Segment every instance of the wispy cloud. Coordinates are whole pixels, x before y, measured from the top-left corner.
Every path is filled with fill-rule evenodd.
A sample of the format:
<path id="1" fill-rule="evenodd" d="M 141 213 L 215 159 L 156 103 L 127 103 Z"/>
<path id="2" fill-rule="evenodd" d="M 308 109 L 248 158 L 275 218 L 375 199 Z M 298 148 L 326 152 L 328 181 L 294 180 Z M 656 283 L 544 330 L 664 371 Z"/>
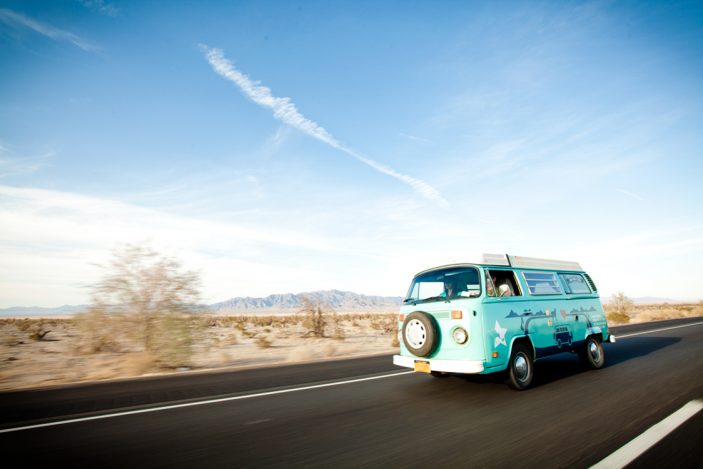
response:
<path id="1" fill-rule="evenodd" d="M 431 143 L 431 141 L 430 140 L 425 138 L 412 135 L 403 133 L 399 133 L 399 135 L 413 141 L 419 141 L 427 143 Z"/>
<path id="2" fill-rule="evenodd" d="M 99 49 L 97 46 L 69 31 L 60 29 L 45 23 L 40 22 L 21 14 L 8 9 L 0 8 L 0 21 L 13 27 L 27 28 L 44 36 L 57 41 L 69 42 L 86 51 L 95 51 Z"/>
<path id="3" fill-rule="evenodd" d="M 645 199 L 639 195 L 635 193 L 619 188 L 617 191 L 629 197 L 639 201 L 644 201 Z"/>
<path id="4" fill-rule="evenodd" d="M 155 249 L 182 258 L 186 264 L 202 271 L 206 297 L 222 300 L 238 294 L 267 294 L 279 291 L 302 291 L 317 284 L 318 277 L 311 273 L 310 263 L 299 261 L 308 257 L 335 255 L 335 240 L 307 232 L 310 230 L 283 227 L 279 221 L 256 221 L 225 220 L 181 215 L 122 201 L 53 190 L 0 185 L 0 307 L 16 304 L 34 304 L 49 305 L 85 302 L 84 291 L 77 286 L 95 281 L 90 262 L 101 262 L 113 247 L 120 244 L 150 241 Z M 246 177 L 251 184 L 258 184 L 258 179 Z"/>
<path id="5" fill-rule="evenodd" d="M 379 172 L 401 181 L 409 186 L 423 197 L 444 207 L 448 207 L 448 203 L 436 189 L 424 181 L 398 172 L 383 164 L 364 156 L 342 144 L 320 125 L 302 115 L 288 97 L 277 97 L 273 95 L 271 89 L 251 79 L 246 75 L 238 70 L 234 66 L 224 55 L 222 50 L 201 45 L 207 59 L 214 71 L 226 79 L 236 84 L 247 97 L 260 106 L 270 108 L 273 112 L 274 118 L 309 135 L 350 156 Z"/>
<path id="6" fill-rule="evenodd" d="M 102 0 L 79 0 L 77 1 L 87 8 L 97 11 L 101 14 L 114 17 L 118 15 L 119 9 L 112 4 L 106 2 Z"/>
<path id="7" fill-rule="evenodd" d="M 38 170 L 45 165 L 48 159 L 54 156 L 54 152 L 50 150 L 42 154 L 34 156 L 19 156 L 12 150 L 0 142 L 0 179 L 11 176 L 22 174 L 32 173 Z"/>

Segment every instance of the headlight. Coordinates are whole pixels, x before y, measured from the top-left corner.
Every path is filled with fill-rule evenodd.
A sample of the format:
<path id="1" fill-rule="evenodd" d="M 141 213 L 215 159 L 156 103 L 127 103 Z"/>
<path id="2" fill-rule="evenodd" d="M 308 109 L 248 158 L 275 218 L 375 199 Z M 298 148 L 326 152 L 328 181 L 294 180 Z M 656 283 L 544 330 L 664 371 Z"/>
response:
<path id="1" fill-rule="evenodd" d="M 459 344 L 463 344 L 467 342 L 468 338 L 468 334 L 466 330 L 465 329 L 461 327 L 456 327 L 452 332 L 452 336 L 454 341 Z"/>

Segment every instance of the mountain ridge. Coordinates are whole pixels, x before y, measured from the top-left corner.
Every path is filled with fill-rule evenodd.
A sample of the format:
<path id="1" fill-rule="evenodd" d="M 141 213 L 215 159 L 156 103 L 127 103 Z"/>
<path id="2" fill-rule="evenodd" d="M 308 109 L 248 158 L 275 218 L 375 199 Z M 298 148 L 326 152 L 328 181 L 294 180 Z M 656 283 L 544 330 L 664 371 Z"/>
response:
<path id="1" fill-rule="evenodd" d="M 308 297 L 313 300 L 321 302 L 340 312 L 353 312 L 395 310 L 401 305 L 403 297 L 370 295 L 359 294 L 354 292 L 332 289 L 298 293 L 271 294 L 265 297 L 234 297 L 227 300 L 206 305 L 202 305 L 207 312 L 219 314 L 254 313 L 260 313 L 277 311 L 286 312 L 293 312 L 300 308 L 303 297 Z M 86 311 L 90 305 L 64 305 L 56 308 L 44 307 L 12 307 L 0 309 L 0 316 L 71 316 Z"/>

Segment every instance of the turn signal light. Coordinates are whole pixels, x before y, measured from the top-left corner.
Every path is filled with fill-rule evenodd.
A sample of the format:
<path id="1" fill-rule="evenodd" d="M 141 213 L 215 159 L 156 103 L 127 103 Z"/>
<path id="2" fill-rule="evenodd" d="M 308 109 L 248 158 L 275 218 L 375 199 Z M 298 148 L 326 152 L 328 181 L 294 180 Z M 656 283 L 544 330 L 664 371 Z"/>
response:
<path id="1" fill-rule="evenodd" d="M 451 318 L 454 319 L 462 319 L 463 315 L 461 310 L 454 310 L 452 311 L 451 312 Z"/>
<path id="2" fill-rule="evenodd" d="M 402 322 L 404 321 L 404 314 L 400 314 L 398 318 L 399 321 Z"/>
<path id="3" fill-rule="evenodd" d="M 493 352 L 492 355 L 493 358 L 497 358 L 498 356 L 498 352 Z"/>

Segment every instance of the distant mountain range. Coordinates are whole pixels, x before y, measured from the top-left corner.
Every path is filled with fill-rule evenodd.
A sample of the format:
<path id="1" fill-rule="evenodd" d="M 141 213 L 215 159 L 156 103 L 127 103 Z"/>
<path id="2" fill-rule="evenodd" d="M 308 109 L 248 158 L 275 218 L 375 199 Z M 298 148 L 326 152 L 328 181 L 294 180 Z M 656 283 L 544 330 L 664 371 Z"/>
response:
<path id="1" fill-rule="evenodd" d="M 403 297 L 387 296 L 370 296 L 347 291 L 333 290 L 325 290 L 294 294 L 275 294 L 264 297 L 236 297 L 225 301 L 203 306 L 212 313 L 221 314 L 246 313 L 251 314 L 277 312 L 293 312 L 300 308 L 303 297 L 307 296 L 314 300 L 323 302 L 340 312 L 389 311 L 396 311 L 402 303 Z M 87 309 L 89 305 L 64 305 L 56 308 L 34 307 L 13 307 L 0 309 L 0 317 L 63 316 L 69 316 L 83 312 Z M 683 301 L 668 298 L 650 297 L 637 297 L 632 299 L 635 304 L 658 304 L 667 303 L 672 304 L 683 303 Z M 604 295 L 601 299 L 604 303 L 608 303 L 613 297 Z"/>
<path id="2" fill-rule="evenodd" d="M 225 301 L 203 306 L 214 313 L 222 314 L 241 313 L 261 313 L 278 311 L 291 312 L 300 308 L 303 297 L 308 297 L 313 300 L 320 300 L 340 312 L 383 311 L 394 311 L 402 304 L 403 297 L 372 296 L 337 290 L 326 290 L 292 294 L 274 294 L 263 298 L 251 297 L 236 297 Z M 50 316 L 73 315 L 85 311 L 89 305 L 65 305 L 55 308 L 33 307 L 13 307 L 0 309 L 0 316 Z"/>
<path id="3" fill-rule="evenodd" d="M 312 300 L 324 302 L 336 310 L 342 312 L 395 310 L 401 305 L 403 297 L 372 296 L 337 290 L 326 290 L 294 294 L 274 294 L 263 298 L 239 297 L 209 305 L 211 311 L 217 313 L 232 313 L 282 310 L 296 310 L 301 306 L 302 298 L 307 297 Z"/>

